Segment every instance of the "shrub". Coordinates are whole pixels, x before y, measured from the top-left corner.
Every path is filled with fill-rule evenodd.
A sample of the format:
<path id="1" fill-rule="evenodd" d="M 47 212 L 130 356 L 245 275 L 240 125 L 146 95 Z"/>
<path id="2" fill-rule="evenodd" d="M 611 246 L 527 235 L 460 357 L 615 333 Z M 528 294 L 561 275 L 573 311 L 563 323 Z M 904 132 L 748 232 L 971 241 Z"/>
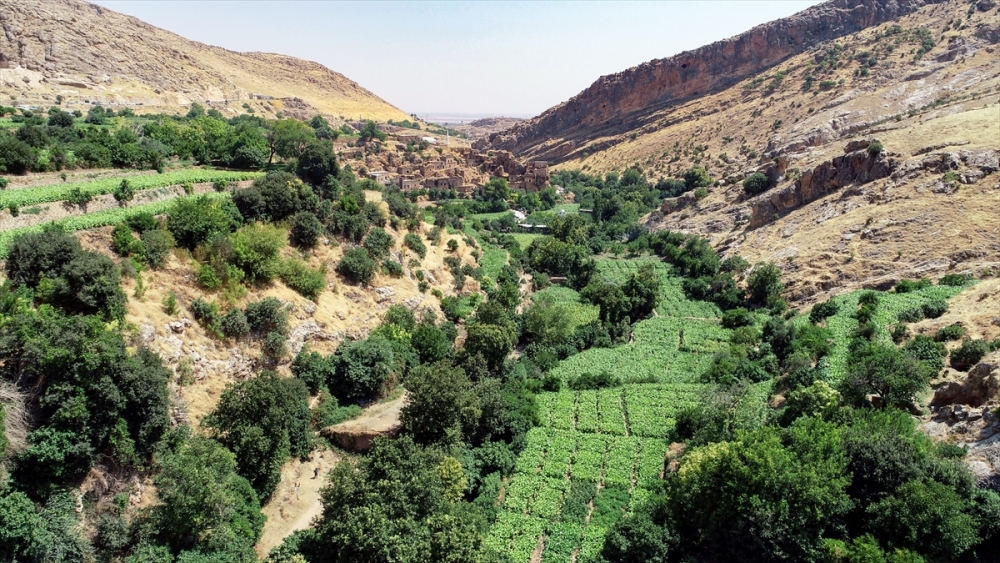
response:
<path id="1" fill-rule="evenodd" d="M 350 281 L 364 285 L 368 285 L 374 277 L 378 265 L 369 256 L 368 252 L 362 248 L 354 248 L 347 251 L 336 267 L 336 271 Z"/>
<path id="2" fill-rule="evenodd" d="M 234 307 L 227 312 L 222 318 L 220 322 L 220 329 L 225 336 L 231 338 L 240 338 L 250 333 L 250 326 L 245 314 L 241 309 Z"/>
<path id="3" fill-rule="evenodd" d="M 299 212 L 294 218 L 291 229 L 291 237 L 295 245 L 304 248 L 311 248 L 315 247 L 324 231 L 324 227 L 316 215 L 310 212 Z"/>
<path id="4" fill-rule="evenodd" d="M 255 223 L 242 228 L 232 236 L 236 264 L 247 276 L 251 282 L 269 281 L 278 275 L 280 271 L 279 253 L 287 241 L 287 235 L 283 230 L 275 226 Z"/>
<path id="5" fill-rule="evenodd" d="M 262 351 L 265 357 L 276 362 L 281 360 L 288 352 L 286 340 L 284 336 L 278 332 L 269 332 L 262 343 Z"/>
<path id="6" fill-rule="evenodd" d="M 750 267 L 750 263 L 740 256 L 734 255 L 722 261 L 720 267 L 720 271 L 725 272 L 730 272 L 735 274 L 739 274 L 745 272 Z"/>
<path id="7" fill-rule="evenodd" d="M 307 298 L 315 301 L 326 286 L 325 268 L 314 269 L 310 267 L 303 261 L 293 259 L 284 261 L 281 266 L 280 279 L 290 288 Z"/>
<path id="8" fill-rule="evenodd" d="M 407 233 L 404 238 L 404 245 L 416 253 L 422 259 L 426 257 L 427 248 L 421 239 L 416 235 L 412 233 Z"/>
<path id="9" fill-rule="evenodd" d="M 128 202 L 133 200 L 136 192 L 136 189 L 131 185 L 127 179 L 123 179 L 121 183 L 114 189 L 113 194 L 114 199 L 121 204 Z"/>
<path id="10" fill-rule="evenodd" d="M 965 285 L 972 279 L 972 276 L 968 274 L 947 274 L 938 281 L 939 285 L 958 287 Z"/>
<path id="11" fill-rule="evenodd" d="M 918 280 L 901 280 L 897 282 L 894 288 L 896 293 L 906 293 L 920 290 L 930 286 L 931 282 L 925 278 Z"/>
<path id="12" fill-rule="evenodd" d="M 687 190 L 693 190 L 702 187 L 706 187 L 712 184 L 712 180 L 706 169 L 699 166 L 695 166 L 685 172 L 684 177 L 683 177 Z"/>
<path id="13" fill-rule="evenodd" d="M 398 262 L 388 259 L 387 259 L 382 262 L 382 269 L 383 273 L 395 278 L 400 278 L 403 274 L 403 269 L 402 265 Z"/>
<path id="14" fill-rule="evenodd" d="M 304 347 L 296 356 L 291 365 L 291 370 L 294 376 L 300 379 L 304 382 L 311 393 L 315 393 L 326 386 L 333 369 L 329 361 L 320 354 L 315 352 L 310 351 Z"/>
<path id="15" fill-rule="evenodd" d="M 84 191 L 78 187 L 71 189 L 65 200 L 68 204 L 83 207 L 90 203 L 93 199 L 93 195 L 89 192 Z"/>
<path id="16" fill-rule="evenodd" d="M 740 307 L 726 311 L 723 315 L 722 320 L 722 325 L 726 328 L 736 328 L 746 326 L 752 324 L 754 320 L 753 315 L 746 309 L 741 307 Z"/>
<path id="17" fill-rule="evenodd" d="M 175 315 L 178 311 L 178 304 L 175 292 L 171 291 L 168 295 L 163 301 L 163 309 L 165 313 L 171 316 Z"/>
<path id="18" fill-rule="evenodd" d="M 605 370 L 596 374 L 588 373 L 584 373 L 576 377 L 570 378 L 567 382 L 567 387 L 574 390 L 587 390 L 618 386 L 622 383 L 620 378 Z"/>
<path id="19" fill-rule="evenodd" d="M 761 172 L 754 172 L 743 181 L 743 186 L 744 192 L 751 196 L 761 194 L 769 188 L 769 181 L 766 175 Z"/>
<path id="20" fill-rule="evenodd" d="M 449 251 L 454 252 L 458 250 L 458 244 L 457 240 L 453 239 L 449 239 L 447 243 L 447 247 Z"/>
<path id="21" fill-rule="evenodd" d="M 950 362 L 952 367 L 959 371 L 967 371 L 981 360 L 990 350 L 990 346 L 988 342 L 982 339 L 965 339 L 960 347 L 950 352 Z"/>
<path id="22" fill-rule="evenodd" d="M 381 228 L 375 227 L 369 231 L 368 235 L 364 238 L 363 246 L 368 252 L 371 258 L 377 260 L 384 258 L 388 255 L 389 249 L 394 245 L 394 238 Z"/>
<path id="23" fill-rule="evenodd" d="M 219 313 L 218 306 L 215 302 L 209 303 L 200 298 L 196 298 L 189 306 L 192 316 L 204 327 L 212 333 L 219 333 L 219 325 L 221 318 Z"/>
<path id="24" fill-rule="evenodd" d="M 214 191 L 219 192 L 225 191 L 228 186 L 228 181 L 224 179 L 220 179 L 214 181 L 212 186 Z"/>
<path id="25" fill-rule="evenodd" d="M 213 235 L 230 233 L 242 223 L 242 218 L 235 208 L 227 207 L 222 203 L 210 200 L 206 196 L 197 198 L 178 198 L 172 209 L 168 212 L 167 227 L 179 246 L 192 250 L 198 245 L 208 241 Z"/>
<path id="26" fill-rule="evenodd" d="M 698 187 L 700 188 L 695 189 L 694 194 L 695 200 L 699 200 L 703 199 L 708 196 L 708 192 L 707 188 L 703 187 Z"/>
<path id="27" fill-rule="evenodd" d="M 278 298 L 269 297 L 260 301 L 248 303 L 245 310 L 246 316 L 251 332 L 259 336 L 274 332 L 286 334 L 288 330 L 288 311 L 282 302 Z"/>
<path id="28" fill-rule="evenodd" d="M 943 359 L 946 353 L 946 349 L 943 344 L 936 342 L 926 335 L 918 335 L 905 344 L 903 350 L 912 357 L 925 363 L 936 372 L 943 368 Z"/>
<path id="29" fill-rule="evenodd" d="M 6 178 L 0 177 L 0 190 L 2 190 L 6 189 L 8 185 L 8 181 Z"/>
<path id="30" fill-rule="evenodd" d="M 820 322 L 836 314 L 839 310 L 839 306 L 833 300 L 828 300 L 828 301 L 814 305 L 809 316 L 810 321 L 815 324 Z"/>
<path id="31" fill-rule="evenodd" d="M 884 151 L 884 147 L 882 143 L 878 141 L 874 141 L 869 144 L 867 148 L 867 152 L 873 157 L 877 157 Z M 821 85 L 822 88 L 822 82 Z"/>
<path id="32" fill-rule="evenodd" d="M 112 232 L 112 247 L 115 253 L 120 256 L 127 257 L 136 251 L 139 242 L 132 234 L 132 230 L 124 223 L 117 224 Z"/>
<path id="33" fill-rule="evenodd" d="M 923 315 L 928 318 L 938 318 L 948 311 L 948 305 L 946 301 L 942 299 L 938 299 L 924 304 L 922 308 Z"/>
<path id="34" fill-rule="evenodd" d="M 922 306 L 918 306 L 902 310 L 897 314 L 897 320 L 900 322 L 918 322 L 924 318 L 924 310 Z"/>
<path id="35" fill-rule="evenodd" d="M 165 263 L 172 245 L 172 241 L 168 233 L 161 230 L 155 229 L 145 231 L 140 234 L 140 239 L 144 262 L 154 268 L 159 268 Z"/>
<path id="36" fill-rule="evenodd" d="M 148 212 L 141 212 L 126 218 L 125 223 L 134 231 L 140 233 L 149 230 L 157 229 L 159 224 L 154 215 Z"/>
<path id="37" fill-rule="evenodd" d="M 943 342 L 960 340 L 965 336 L 966 331 L 962 325 L 956 323 L 942 328 L 936 333 L 935 338 L 936 342 Z"/>
<path id="38" fill-rule="evenodd" d="M 199 266 L 197 274 L 197 280 L 199 284 L 206 289 L 211 290 L 215 290 L 222 286 L 222 282 L 213 266 L 207 264 L 203 264 Z"/>

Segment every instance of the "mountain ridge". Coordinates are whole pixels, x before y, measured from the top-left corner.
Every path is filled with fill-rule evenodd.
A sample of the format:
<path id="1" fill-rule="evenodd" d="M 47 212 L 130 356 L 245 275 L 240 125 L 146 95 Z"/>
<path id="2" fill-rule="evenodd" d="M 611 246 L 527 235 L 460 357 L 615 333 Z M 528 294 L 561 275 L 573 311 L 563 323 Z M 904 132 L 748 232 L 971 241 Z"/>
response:
<path id="1" fill-rule="evenodd" d="M 880 0 L 860 2 L 856 0 L 829 0 L 788 17 L 759 25 L 741 34 L 666 58 L 656 59 L 617 73 L 603 76 L 579 94 L 531 119 L 488 137 L 491 148 L 508 150 L 534 158 L 559 161 L 595 137 L 633 129 L 642 125 L 647 117 L 659 109 L 720 90 L 774 66 L 823 42 L 839 38 L 898 18 L 928 5 L 941 3 L 946 0 Z"/>
<path id="2" fill-rule="evenodd" d="M 191 40 L 128 15 L 79 0 L 0 0 L 0 89 L 23 104 L 52 105 L 59 94 L 70 104 L 94 100 L 113 105 L 140 105 L 176 111 L 194 102 L 205 103 L 223 111 L 240 112 L 244 103 L 266 112 L 300 115 L 316 112 L 352 119 L 404 119 L 408 115 L 345 76 L 318 63 L 276 53 L 240 52 Z"/>

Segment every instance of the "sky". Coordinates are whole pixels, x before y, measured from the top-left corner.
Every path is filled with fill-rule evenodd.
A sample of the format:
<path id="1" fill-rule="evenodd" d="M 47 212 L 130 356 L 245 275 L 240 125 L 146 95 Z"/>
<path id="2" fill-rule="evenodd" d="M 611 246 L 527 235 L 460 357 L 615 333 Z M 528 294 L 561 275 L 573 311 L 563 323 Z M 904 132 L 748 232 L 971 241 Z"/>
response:
<path id="1" fill-rule="evenodd" d="M 315 61 L 341 73 L 408 113 L 446 115 L 531 117 L 572 97 L 603 75 L 615 73 L 650 60 L 662 58 L 741 33 L 751 27 L 801 11 L 820 0 L 713 0 L 646 2 L 462 2 L 383 1 L 361 2 L 311 0 L 90 0 L 194 40 L 234 50 L 274 52 Z"/>

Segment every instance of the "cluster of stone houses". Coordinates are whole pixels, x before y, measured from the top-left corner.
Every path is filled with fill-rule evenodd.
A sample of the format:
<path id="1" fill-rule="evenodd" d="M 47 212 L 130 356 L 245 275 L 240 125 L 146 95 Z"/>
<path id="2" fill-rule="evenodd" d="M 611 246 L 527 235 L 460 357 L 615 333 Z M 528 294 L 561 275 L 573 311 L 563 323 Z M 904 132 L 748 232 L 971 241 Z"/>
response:
<path id="1" fill-rule="evenodd" d="M 522 164 L 508 151 L 492 151 L 484 152 L 466 147 L 446 148 L 440 152 L 438 158 L 426 161 L 415 158 L 415 154 L 404 152 L 408 143 L 419 140 L 419 135 L 401 133 L 395 135 L 397 152 L 385 152 L 378 155 L 371 155 L 366 163 L 369 177 L 385 186 L 396 186 L 405 192 L 422 189 L 453 190 L 463 196 L 471 196 L 477 188 L 483 185 L 493 177 L 505 178 L 513 189 L 538 191 L 547 187 L 549 182 L 548 163 L 543 161 Z"/>

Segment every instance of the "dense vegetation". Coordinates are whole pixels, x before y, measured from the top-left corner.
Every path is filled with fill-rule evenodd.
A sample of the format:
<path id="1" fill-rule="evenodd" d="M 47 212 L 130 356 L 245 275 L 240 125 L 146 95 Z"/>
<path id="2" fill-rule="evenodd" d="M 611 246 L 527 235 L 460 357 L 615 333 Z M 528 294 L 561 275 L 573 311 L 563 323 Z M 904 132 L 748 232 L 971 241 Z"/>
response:
<path id="1" fill-rule="evenodd" d="M 494 178 L 469 201 L 440 203 L 428 228 L 418 208 L 398 191 L 356 179 L 349 166 L 340 167 L 326 143 L 337 134 L 326 123 L 203 115 L 195 108 L 187 117 L 148 119 L 141 140 L 106 131 L 107 113 L 94 110 L 81 125 L 55 110 L 44 124 L 32 115 L 4 147 L 7 171 L 39 170 L 43 155 L 63 164 L 107 165 L 89 156 L 135 154 L 133 160 L 111 158 L 110 164 L 153 168 L 168 155 L 254 169 L 286 159 L 243 191 L 177 199 L 160 218 L 144 211 L 120 215 L 112 236 L 118 260 L 83 249 L 77 238 L 54 226 L 18 234 L 11 242 L 0 299 L 0 421 L 26 412 L 29 434 L 0 433 L 0 559 L 18 561 L 108 561 L 186 563 L 251 561 L 264 523 L 260 508 L 275 491 L 284 462 L 307 454 L 323 440 L 316 431 L 357 414 L 362 407 L 406 388 L 401 438 L 376 440 L 367 455 L 343 460 L 329 476 L 320 518 L 273 550 L 270 561 L 527 561 L 544 535 L 543 560 L 611 561 L 987 561 L 998 550 L 1000 495 L 977 484 L 962 462 L 964 450 L 935 444 L 918 431 L 907 411 L 945 362 L 966 371 L 998 344 L 968 339 L 959 326 L 911 338 L 904 323 L 941 315 L 970 278 L 902 282 L 891 292 L 858 292 L 816 305 L 807 316 L 788 310 L 779 266 L 720 257 L 703 237 L 669 232 L 650 233 L 635 221 L 668 197 L 708 188 L 713 181 L 702 168 L 652 184 L 637 167 L 601 178 L 561 171 L 552 180 L 576 195 L 577 207 L 560 205 L 555 189 L 520 194 Z M 185 309 L 218 341 L 249 343 L 261 351 L 258 374 L 228 385 L 198 431 L 170 421 L 168 383 L 175 377 L 156 353 L 143 347 L 126 322 L 121 277 L 163 267 L 172 251 L 190 258 L 194 281 L 213 298 L 164 301 L 165 310 Z M 292 378 L 269 371 L 288 358 L 289 309 L 275 297 L 245 303 L 244 295 L 277 279 L 312 300 L 327 290 L 326 271 L 307 264 L 312 252 L 329 242 L 345 249 L 334 269 L 347 284 L 370 285 L 378 274 L 403 275 L 404 262 L 425 293 L 431 289 L 421 265 L 431 247 L 442 246 L 455 295 L 434 291 L 445 317 L 394 304 L 376 330 L 325 355 L 304 347 L 291 362 Z M 131 508 L 127 496 L 75 500 L 74 491 L 92 470 L 99 475 L 151 476 L 156 500 L 144 510 Z M 548 234 L 525 237 L 508 211 L 513 203 L 530 213 L 529 223 L 547 225 Z M 530 273 L 536 294 L 524 301 L 522 275 Z M 366 190 L 380 190 L 389 214 L 365 196 Z M 117 185 L 114 197 L 130 201 L 134 186 Z M 471 249 L 475 262 L 463 264 L 458 239 Z M 749 194 L 766 188 L 760 177 L 744 184 Z M 371 124 L 360 136 L 375 143 L 381 133 Z M 774 393 L 786 398 L 778 410 L 766 401 Z M 468 292 L 468 278 L 476 279 L 481 292 Z M 950 352 L 942 343 L 963 340 Z"/>

